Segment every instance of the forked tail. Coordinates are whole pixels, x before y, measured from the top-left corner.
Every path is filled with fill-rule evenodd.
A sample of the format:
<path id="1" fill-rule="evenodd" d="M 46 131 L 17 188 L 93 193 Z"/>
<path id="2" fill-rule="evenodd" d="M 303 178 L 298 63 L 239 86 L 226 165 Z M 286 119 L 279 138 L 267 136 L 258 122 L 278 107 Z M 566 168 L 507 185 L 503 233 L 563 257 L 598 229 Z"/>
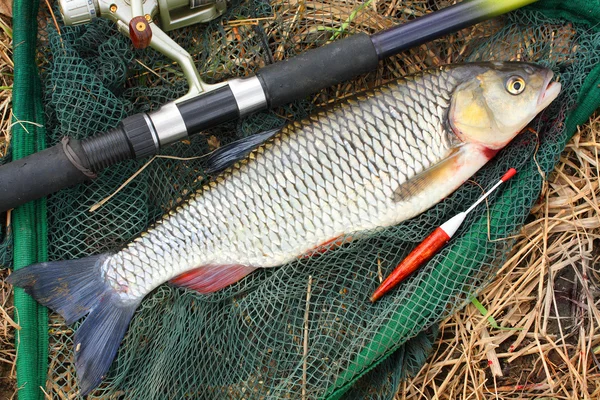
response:
<path id="1" fill-rule="evenodd" d="M 9 283 L 22 288 L 39 302 L 60 314 L 65 318 L 68 325 L 88 314 L 74 336 L 75 364 L 81 392 L 83 396 L 99 385 L 111 364 L 139 301 L 126 302 L 105 282 L 100 268 L 107 255 L 97 255 L 76 260 L 40 263 L 13 272 L 7 279 Z"/>

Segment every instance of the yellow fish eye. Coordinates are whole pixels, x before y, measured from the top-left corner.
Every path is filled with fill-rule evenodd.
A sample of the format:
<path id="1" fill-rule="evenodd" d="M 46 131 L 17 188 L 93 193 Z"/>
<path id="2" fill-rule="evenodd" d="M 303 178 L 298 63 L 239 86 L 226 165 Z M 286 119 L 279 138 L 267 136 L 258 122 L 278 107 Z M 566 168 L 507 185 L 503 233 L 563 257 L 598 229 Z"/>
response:
<path id="1" fill-rule="evenodd" d="M 516 95 L 520 94 L 525 90 L 526 84 L 523 78 L 522 78 L 518 76 L 514 76 L 510 78 L 509 78 L 506 83 L 506 88 L 508 92 L 514 95 Z"/>

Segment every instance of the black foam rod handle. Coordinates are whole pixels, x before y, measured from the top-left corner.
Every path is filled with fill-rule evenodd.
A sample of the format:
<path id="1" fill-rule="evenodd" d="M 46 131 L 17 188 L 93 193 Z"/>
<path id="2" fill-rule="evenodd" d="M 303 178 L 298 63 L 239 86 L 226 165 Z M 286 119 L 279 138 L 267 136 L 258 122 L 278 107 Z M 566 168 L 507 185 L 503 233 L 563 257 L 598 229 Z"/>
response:
<path id="1" fill-rule="evenodd" d="M 350 79 L 356 76 L 376 69 L 378 64 L 378 55 L 368 34 L 360 33 L 315 49 L 310 50 L 292 58 L 264 67 L 256 73 L 264 90 L 269 107 L 277 107 L 305 97 L 322 89 Z"/>
<path id="2" fill-rule="evenodd" d="M 6 211 L 18 205 L 46 196 L 59 190 L 90 179 L 70 161 L 64 151 L 62 143 L 28 156 L 14 161 L 0 167 L 0 212 Z M 68 145 L 81 157 L 83 153 L 78 141 L 71 139 Z"/>

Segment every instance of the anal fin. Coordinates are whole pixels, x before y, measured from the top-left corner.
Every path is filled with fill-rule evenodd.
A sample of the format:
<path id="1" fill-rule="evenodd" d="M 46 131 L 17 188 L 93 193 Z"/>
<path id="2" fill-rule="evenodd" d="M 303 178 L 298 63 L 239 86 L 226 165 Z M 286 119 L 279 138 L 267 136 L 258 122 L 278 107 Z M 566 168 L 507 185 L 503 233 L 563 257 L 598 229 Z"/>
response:
<path id="1" fill-rule="evenodd" d="M 240 280 L 247 275 L 254 271 L 257 267 L 231 264 L 233 265 L 205 265 L 185 272 L 170 280 L 172 284 L 194 290 L 202 294 L 212 293 L 232 284 Z"/>

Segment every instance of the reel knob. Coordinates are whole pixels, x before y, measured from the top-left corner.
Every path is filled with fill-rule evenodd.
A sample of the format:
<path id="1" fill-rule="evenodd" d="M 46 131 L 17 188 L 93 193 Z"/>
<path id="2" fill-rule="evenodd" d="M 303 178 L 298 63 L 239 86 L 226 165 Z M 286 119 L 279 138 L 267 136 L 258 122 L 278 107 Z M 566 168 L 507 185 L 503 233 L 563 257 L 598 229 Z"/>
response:
<path id="1" fill-rule="evenodd" d="M 152 36 L 152 31 L 148 21 L 144 16 L 139 16 L 131 19 L 129 24 L 129 28 L 130 38 L 132 42 L 134 47 L 139 49 L 143 49 L 149 46 Z"/>
<path id="2" fill-rule="evenodd" d="M 60 13 L 62 14 L 65 25 L 77 25 L 87 23 L 98 17 L 100 12 L 99 5 L 97 0 L 59 0 Z"/>

